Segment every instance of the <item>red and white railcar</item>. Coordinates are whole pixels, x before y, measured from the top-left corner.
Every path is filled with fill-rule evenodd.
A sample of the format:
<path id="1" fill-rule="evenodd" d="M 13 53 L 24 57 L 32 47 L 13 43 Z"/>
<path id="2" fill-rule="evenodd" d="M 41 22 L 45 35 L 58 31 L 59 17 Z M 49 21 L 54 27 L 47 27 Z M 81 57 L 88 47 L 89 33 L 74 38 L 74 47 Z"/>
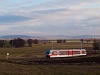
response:
<path id="1" fill-rule="evenodd" d="M 71 49 L 65 50 L 61 49 L 63 50 L 47 50 L 46 52 L 46 56 L 47 58 L 60 57 L 68 57 L 81 56 L 88 54 L 87 53 L 85 49 Z"/>

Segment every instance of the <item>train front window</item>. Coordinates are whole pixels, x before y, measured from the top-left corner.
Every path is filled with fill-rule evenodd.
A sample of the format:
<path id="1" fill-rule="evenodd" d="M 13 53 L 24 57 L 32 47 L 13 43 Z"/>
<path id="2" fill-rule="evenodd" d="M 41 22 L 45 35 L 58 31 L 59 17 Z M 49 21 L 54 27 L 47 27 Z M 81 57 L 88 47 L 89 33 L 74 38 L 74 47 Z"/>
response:
<path id="1" fill-rule="evenodd" d="M 48 50 L 47 49 L 46 54 L 49 54 L 50 52 L 50 50 Z"/>

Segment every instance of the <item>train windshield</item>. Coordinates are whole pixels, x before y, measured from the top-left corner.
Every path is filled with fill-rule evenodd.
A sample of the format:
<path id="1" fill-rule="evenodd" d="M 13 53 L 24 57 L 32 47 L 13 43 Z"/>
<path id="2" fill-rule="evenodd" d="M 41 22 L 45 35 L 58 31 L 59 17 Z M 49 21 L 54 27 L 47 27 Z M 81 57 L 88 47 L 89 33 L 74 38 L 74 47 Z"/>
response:
<path id="1" fill-rule="evenodd" d="M 46 55 L 50 53 L 50 50 L 47 50 L 46 53 Z"/>

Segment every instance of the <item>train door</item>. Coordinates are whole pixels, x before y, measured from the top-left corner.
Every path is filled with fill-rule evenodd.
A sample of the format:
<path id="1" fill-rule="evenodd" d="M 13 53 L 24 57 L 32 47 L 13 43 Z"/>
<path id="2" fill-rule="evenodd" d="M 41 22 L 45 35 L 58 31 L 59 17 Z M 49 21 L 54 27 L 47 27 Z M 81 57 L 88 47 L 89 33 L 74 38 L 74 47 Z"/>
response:
<path id="1" fill-rule="evenodd" d="M 73 56 L 73 51 L 71 50 L 68 51 L 68 56 L 71 57 L 69 56 Z"/>

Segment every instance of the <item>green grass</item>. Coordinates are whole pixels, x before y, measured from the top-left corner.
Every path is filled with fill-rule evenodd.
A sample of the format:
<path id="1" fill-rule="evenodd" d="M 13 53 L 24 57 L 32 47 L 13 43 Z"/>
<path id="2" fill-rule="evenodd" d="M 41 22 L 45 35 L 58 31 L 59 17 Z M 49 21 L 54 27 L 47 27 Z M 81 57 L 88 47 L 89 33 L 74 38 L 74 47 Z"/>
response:
<path id="1" fill-rule="evenodd" d="M 45 51 L 48 49 L 52 49 L 52 44 L 50 43 L 43 45 L 45 44 L 39 43 L 41 44 L 34 45 L 31 47 L 15 48 L 0 48 L 0 75 L 100 75 L 100 64 L 92 65 L 24 65 L 12 63 L 10 63 L 6 62 L 10 59 L 6 60 L 8 59 L 6 59 L 7 57 L 6 53 L 10 53 L 9 59 L 10 58 L 19 58 L 34 57 L 32 58 L 37 57 L 44 57 L 45 55 Z M 73 43 L 73 44 L 64 43 L 66 44 L 62 43 L 64 44 L 58 44 L 54 43 L 54 49 L 67 49 L 67 47 L 72 48 L 80 48 L 80 44 L 76 43 L 78 44 Z M 87 47 L 87 46 L 92 47 L 92 45 L 91 44 L 87 44 L 87 43 L 82 46 Z"/>

